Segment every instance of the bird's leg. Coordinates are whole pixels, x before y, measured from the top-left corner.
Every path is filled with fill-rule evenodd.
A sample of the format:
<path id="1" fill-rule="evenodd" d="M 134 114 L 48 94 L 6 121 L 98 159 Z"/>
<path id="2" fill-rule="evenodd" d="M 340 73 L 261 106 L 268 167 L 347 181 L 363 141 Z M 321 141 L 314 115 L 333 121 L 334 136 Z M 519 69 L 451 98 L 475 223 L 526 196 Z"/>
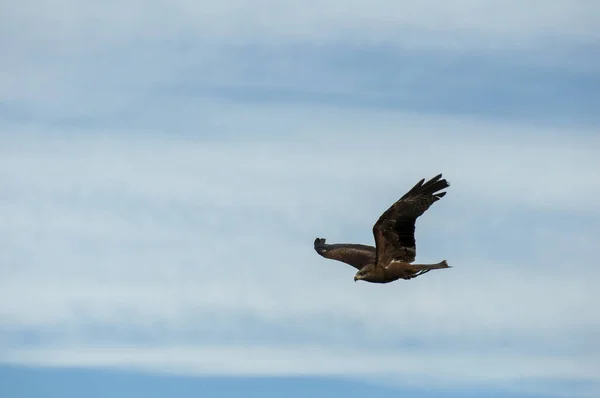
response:
<path id="1" fill-rule="evenodd" d="M 432 269 L 423 269 L 425 270 L 420 270 L 416 271 L 416 273 L 412 276 L 414 277 L 424 274 L 430 271 Z"/>

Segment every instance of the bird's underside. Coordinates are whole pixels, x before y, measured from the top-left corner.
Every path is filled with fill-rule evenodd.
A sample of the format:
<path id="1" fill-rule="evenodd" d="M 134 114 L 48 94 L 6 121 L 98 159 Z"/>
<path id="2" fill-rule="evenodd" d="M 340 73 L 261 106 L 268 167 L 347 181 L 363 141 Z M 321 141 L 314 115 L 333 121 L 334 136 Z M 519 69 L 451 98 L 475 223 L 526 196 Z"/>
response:
<path id="1" fill-rule="evenodd" d="M 436 264 L 412 264 L 416 257 L 415 227 L 416 219 L 420 216 L 435 202 L 443 197 L 447 192 L 438 192 L 450 186 L 441 174 L 426 182 L 423 178 L 411 189 L 382 214 L 373 227 L 373 232 L 376 246 L 340 243 L 336 244 L 327 244 L 325 239 L 317 238 L 314 242 L 314 249 L 320 255 L 326 258 L 343 262 L 349 264 L 357 269 L 354 280 L 362 280 L 374 283 L 386 283 L 401 279 L 409 280 L 435 269 L 451 268 L 445 260 Z"/>

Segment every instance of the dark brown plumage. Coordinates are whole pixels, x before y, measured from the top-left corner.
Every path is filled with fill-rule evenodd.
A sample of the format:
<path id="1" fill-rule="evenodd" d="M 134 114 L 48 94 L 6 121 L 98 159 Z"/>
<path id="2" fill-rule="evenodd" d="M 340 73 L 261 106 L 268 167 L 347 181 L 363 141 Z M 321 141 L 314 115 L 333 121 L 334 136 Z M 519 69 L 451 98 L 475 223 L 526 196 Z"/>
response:
<path id="1" fill-rule="evenodd" d="M 359 269 L 353 280 L 362 280 L 375 283 L 386 283 L 401 279 L 411 279 L 435 269 L 451 268 L 445 260 L 436 264 L 412 264 L 416 257 L 415 225 L 417 218 L 423 214 L 432 204 L 442 198 L 447 193 L 438 191 L 449 187 L 449 183 L 439 174 L 426 182 L 423 178 L 411 189 L 382 214 L 373 227 L 373 231 L 376 247 L 358 244 L 325 244 L 326 240 L 318 237 L 314 242 L 314 247 L 318 254 L 326 258 L 341 261 Z"/>

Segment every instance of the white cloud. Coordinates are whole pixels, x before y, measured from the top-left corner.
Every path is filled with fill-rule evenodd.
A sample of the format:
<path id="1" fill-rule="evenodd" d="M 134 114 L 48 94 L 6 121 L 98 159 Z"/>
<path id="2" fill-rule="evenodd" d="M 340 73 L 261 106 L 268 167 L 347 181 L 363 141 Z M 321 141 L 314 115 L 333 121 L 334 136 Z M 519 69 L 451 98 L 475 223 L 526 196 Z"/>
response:
<path id="1" fill-rule="evenodd" d="M 561 128 L 333 107 L 264 106 L 192 99 L 206 84 L 290 88 L 299 91 L 321 87 L 323 94 L 378 93 L 365 91 L 345 69 L 298 63 L 285 52 L 307 45 L 328 48 L 383 43 L 428 54 L 483 52 L 516 64 L 533 59 L 545 64 L 554 57 L 564 64 L 568 51 L 599 42 L 600 9 L 594 1 L 553 1 L 542 4 L 509 2 L 326 1 L 297 3 L 266 1 L 190 2 L 72 2 L 15 1 L 0 12 L 0 40 L 8 55 L 0 68 L 2 111 L 30 124 L 0 125 L 0 362 L 36 366 L 100 366 L 187 374 L 360 376 L 377 380 L 380 370 L 398 382 L 432 386 L 514 385 L 525 392 L 520 382 L 581 381 L 597 386 L 600 322 L 591 304 L 597 301 L 596 237 L 600 232 L 599 138 L 596 129 Z M 448 260 L 455 268 L 432 273 L 412 281 L 381 286 L 352 283 L 353 268 L 317 257 L 311 243 L 319 235 L 334 241 L 372 242 L 371 226 L 380 213 L 417 180 L 442 172 L 451 182 L 449 194 L 420 220 L 417 229 L 418 261 Z M 137 112 L 149 118 L 141 131 L 59 131 L 34 123 L 63 118 L 126 118 Z M 162 88 L 190 84 L 193 94 L 174 94 L 161 103 Z M 16 343 L 14 337 L 25 330 L 40 337 L 36 347 Z M 396 72 L 407 81 L 419 76 L 419 64 Z M 250 69 L 245 61 L 267 55 L 268 60 Z M 458 86 L 480 84 L 467 72 Z M 251 44 L 265 52 L 247 56 Z M 576 396 L 567 386 L 554 391 Z M 407 95 L 430 96 L 414 90 Z"/>
<path id="2" fill-rule="evenodd" d="M 562 81 L 571 81 L 575 87 L 597 74 L 596 46 L 600 11 L 595 2 L 561 0 L 542 4 L 515 2 L 431 1 L 427 3 L 411 1 L 344 2 L 340 1 L 310 2 L 241 1 L 215 2 L 175 1 L 80 2 L 68 0 L 53 2 L 35 0 L 9 3 L 0 14 L 0 42 L 6 55 L 0 67 L 2 114 L 19 120 L 92 123 L 109 119 L 151 124 L 163 112 L 180 116 L 178 123 L 184 123 L 194 110 L 188 102 L 178 103 L 178 94 L 187 90 L 190 96 L 212 96 L 219 88 L 240 89 L 287 90 L 299 95 L 311 93 L 324 98 L 331 96 L 378 100 L 382 87 L 369 87 L 373 81 L 390 80 L 403 101 L 435 107 L 432 97 L 438 97 L 448 103 L 464 94 L 471 101 L 477 101 L 482 90 L 473 87 L 511 86 L 507 90 L 517 100 L 522 98 L 518 76 L 526 82 L 532 67 L 545 71 L 546 81 L 525 83 L 524 91 L 532 95 L 531 104 L 541 108 L 544 97 L 535 92 L 551 92 L 547 85 L 558 85 L 559 96 L 569 96 L 560 90 Z M 379 65 L 390 65 L 380 70 L 363 62 L 378 51 Z M 570 102 L 547 96 L 551 106 L 569 108 Z M 585 105 L 564 113 L 589 114 L 592 107 Z M 594 100 L 593 94 L 577 93 L 578 98 Z M 356 57 L 356 49 L 368 50 Z"/>
<path id="3" fill-rule="evenodd" d="M 508 1 L 476 1 L 466 0 L 449 3 L 437 0 L 425 1 L 341 1 L 337 0 L 298 2 L 233 0 L 227 2 L 163 1 L 143 2 L 139 1 L 82 3 L 67 0 L 60 2 L 26 1 L 12 4 L 4 9 L 3 28 L 11 33 L 20 32 L 23 36 L 74 41 L 80 45 L 104 42 L 142 41 L 149 38 L 170 40 L 185 37 L 201 40 L 223 39 L 238 42 L 259 41 L 276 43 L 282 40 L 316 40 L 335 41 L 340 39 L 358 42 L 387 42 L 408 47 L 428 46 L 445 48 L 471 46 L 486 49 L 508 46 L 534 46 L 541 42 L 549 45 L 561 40 L 590 43 L 598 39 L 597 24 L 600 19 L 600 9 L 595 2 L 556 0 L 544 3 Z M 29 27 L 25 33 L 22 29 L 23 25 Z"/>
<path id="4" fill-rule="evenodd" d="M 356 374 L 369 362 L 373 369 L 393 369 L 398 378 L 436 374 L 433 383 L 502 383 L 524 379 L 579 380 L 597 382 L 599 322 L 589 305 L 600 297 L 593 281 L 599 277 L 593 240 L 600 228 L 597 175 L 599 168 L 597 137 L 537 127 L 503 125 L 452 118 L 425 118 L 395 113 L 283 107 L 240 107 L 221 102 L 208 109 L 236 141 L 201 139 L 200 135 L 134 134 L 83 132 L 76 134 L 6 130 L 0 134 L 0 233 L 1 239 L 0 325 L 5 341 L 0 347 L 0 361 L 43 366 L 109 366 L 200 374 Z M 322 259 L 312 251 L 312 239 L 321 235 L 332 241 L 372 242 L 371 226 L 380 213 L 417 180 L 442 172 L 451 183 L 448 195 L 420 219 L 417 229 L 418 261 L 425 262 L 447 259 L 455 268 L 428 274 L 415 280 L 384 285 L 353 284 L 351 267 Z M 27 329 L 41 336 L 38 348 L 10 343 L 11 335 Z M 580 227 L 570 222 L 574 219 L 586 220 Z"/>
<path id="5" fill-rule="evenodd" d="M 322 347 L 301 346 L 289 347 L 251 347 L 217 346 L 210 347 L 176 346 L 157 349 L 153 347 L 102 346 L 94 349 L 75 345 L 70 347 L 20 350 L 8 356 L 13 362 L 31 365 L 42 364 L 46 366 L 111 366 L 164 371 L 165 365 L 172 371 L 195 374 L 215 375 L 226 374 L 277 375 L 328 375 L 389 377 L 399 374 L 431 382 L 442 380 L 449 384 L 464 377 L 463 365 L 468 368 L 474 381 L 503 382 L 519 379 L 524 373 L 542 378 L 578 377 L 595 379 L 599 376 L 590 359 L 581 361 L 574 361 L 570 358 L 546 356 L 534 357 L 523 361 L 523 357 L 499 353 L 492 369 L 486 363 L 486 359 L 478 355 L 462 355 L 458 352 L 423 352 L 399 356 L 376 350 L 371 353 L 358 349 L 332 350 Z"/>
<path id="6" fill-rule="evenodd" d="M 503 390 L 538 393 L 542 392 L 549 396 L 580 396 L 593 397 L 594 389 L 586 394 L 574 394 L 561 388 L 550 389 L 544 386 L 531 386 L 521 382 L 524 374 L 546 380 L 556 380 L 564 378 L 598 380 L 598 373 L 595 369 L 595 358 L 574 359 L 557 356 L 526 357 L 496 352 L 493 358 L 475 354 L 466 355 L 462 352 L 424 352 L 396 355 L 383 351 L 368 352 L 359 349 L 333 350 L 322 347 L 300 346 L 284 347 L 246 347 L 224 346 L 203 347 L 193 346 L 175 346 L 162 348 L 106 346 L 91 349 L 87 347 L 69 346 L 59 348 L 15 350 L 0 360 L 25 365 L 60 367 L 104 367 L 130 369 L 152 373 L 168 373 L 205 376 L 245 374 L 255 376 L 294 376 L 303 375 L 329 377 L 351 377 L 354 381 L 358 378 L 394 385 L 401 385 L 431 389 L 493 387 Z M 465 369 L 469 369 L 469 384 L 465 385 Z"/>

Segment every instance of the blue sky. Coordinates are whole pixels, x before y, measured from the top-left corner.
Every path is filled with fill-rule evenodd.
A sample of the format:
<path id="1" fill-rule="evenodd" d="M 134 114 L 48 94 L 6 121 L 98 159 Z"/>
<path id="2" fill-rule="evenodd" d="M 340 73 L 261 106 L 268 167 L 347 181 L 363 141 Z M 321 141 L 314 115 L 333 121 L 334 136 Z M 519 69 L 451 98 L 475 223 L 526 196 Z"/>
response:
<path id="1" fill-rule="evenodd" d="M 291 396 L 532 397 L 594 397 L 600 395 L 600 315 L 591 303 L 599 301 L 596 236 L 600 236 L 600 117 L 600 6 L 588 1 L 554 1 L 537 4 L 512 1 L 312 1 L 300 3 L 234 0 L 219 4 L 187 1 L 65 2 L 8 2 L 0 16 L 0 46 L 6 59 L 0 67 L 0 392 L 6 397 L 153 396 Z M 311 247 L 315 236 L 334 242 L 373 243 L 371 227 L 382 212 L 417 181 L 441 173 L 451 182 L 448 194 L 417 221 L 417 261 L 425 263 L 447 260 L 454 268 L 386 285 L 353 283 L 353 268 L 318 257 Z"/>

